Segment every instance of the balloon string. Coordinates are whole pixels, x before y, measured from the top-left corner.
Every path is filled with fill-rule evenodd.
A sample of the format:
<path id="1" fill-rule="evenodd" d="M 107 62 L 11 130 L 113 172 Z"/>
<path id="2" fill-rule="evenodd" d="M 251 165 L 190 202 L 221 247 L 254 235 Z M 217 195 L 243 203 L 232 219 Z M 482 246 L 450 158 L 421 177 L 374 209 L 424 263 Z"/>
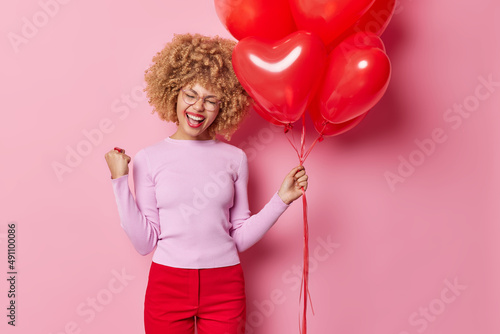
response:
<path id="1" fill-rule="evenodd" d="M 301 152 L 300 153 L 300 165 L 301 163 L 301 166 L 305 159 L 304 157 L 305 139 L 305 112 L 302 116 L 302 129 L 300 147 Z"/>
<path id="2" fill-rule="evenodd" d="M 307 334 L 307 302 L 311 302 L 311 308 L 314 315 L 314 311 L 310 294 L 308 287 L 309 277 L 309 238 L 307 214 L 307 201 L 304 187 L 301 187 L 303 208 L 303 235 L 304 239 L 303 254 L 303 267 L 301 287 L 299 299 L 299 304 L 302 297 L 302 291 L 304 291 L 304 295 L 303 308 L 301 334 Z M 305 153 L 305 113 L 302 116 L 302 128 L 300 146 L 300 152 L 299 161 L 302 166 L 307 156 L 310 151 L 311 147 Z"/>
<path id="3" fill-rule="evenodd" d="M 302 293 L 304 293 L 304 297 L 302 319 L 302 325 L 301 322 L 299 313 L 299 329 L 301 334 L 307 334 L 307 302 L 309 301 L 313 315 L 314 315 L 314 310 L 310 293 L 308 286 L 309 280 L 309 236 L 307 214 L 307 201 L 304 187 L 301 187 L 303 208 L 303 232 L 304 236 L 303 257 L 303 268 L 299 298 L 299 304 L 301 303 L 302 297 Z M 305 113 L 302 116 L 302 128 L 300 142 L 300 153 L 294 142 L 296 142 L 293 131 L 290 131 L 292 136 L 292 141 L 286 134 L 291 129 L 291 125 L 285 128 L 285 132 L 285 136 L 297 154 L 301 167 L 317 142 L 323 141 L 323 132 L 327 124 L 325 123 L 322 130 L 317 138 L 313 142 L 309 148 L 305 151 Z"/>
<path id="4" fill-rule="evenodd" d="M 303 268 L 301 288 L 299 300 L 299 305 L 302 295 L 302 291 L 304 291 L 303 309 L 301 333 L 306 334 L 307 332 L 307 307 L 308 295 L 310 299 L 308 287 L 309 263 L 308 226 L 307 223 L 307 205 L 304 189 L 302 188 L 303 217 L 304 222 L 303 227 L 304 240 L 303 255 Z"/>
<path id="5" fill-rule="evenodd" d="M 300 162 L 301 157 L 300 159 L 300 155 L 298 151 L 298 150 L 294 144 L 286 134 L 285 135 L 285 136 L 293 148 L 296 152 Z M 293 131 L 292 133 L 292 138 L 293 136 Z"/>
<path id="6" fill-rule="evenodd" d="M 313 142 L 306 152 L 304 158 L 304 162 L 305 160 L 317 142 L 321 142 L 324 138 L 323 137 L 323 133 L 326 127 L 327 123 L 326 120 L 323 124 L 323 127 L 318 136 Z"/>
<path id="7" fill-rule="evenodd" d="M 311 145 L 306 152 L 304 158 L 303 157 L 304 162 L 305 160 L 311 151 L 314 146 L 318 141 L 322 141 L 323 139 L 322 135 L 319 135 L 314 141 Z"/>
<path id="8" fill-rule="evenodd" d="M 326 126 L 326 121 L 325 123 L 322 129 L 322 130 L 318 136 L 313 142 L 309 148 L 304 153 L 305 135 L 305 114 L 302 119 L 303 121 L 302 133 L 301 138 L 301 150 L 300 154 L 294 142 L 297 140 L 295 140 L 293 131 L 290 131 L 292 136 L 292 140 L 285 134 L 293 127 L 289 123 L 284 132 L 287 139 L 294 150 L 295 150 L 299 160 L 301 166 L 304 163 L 307 157 L 310 153 L 317 142 L 321 142 L 324 138 L 323 137 L 323 132 Z"/>

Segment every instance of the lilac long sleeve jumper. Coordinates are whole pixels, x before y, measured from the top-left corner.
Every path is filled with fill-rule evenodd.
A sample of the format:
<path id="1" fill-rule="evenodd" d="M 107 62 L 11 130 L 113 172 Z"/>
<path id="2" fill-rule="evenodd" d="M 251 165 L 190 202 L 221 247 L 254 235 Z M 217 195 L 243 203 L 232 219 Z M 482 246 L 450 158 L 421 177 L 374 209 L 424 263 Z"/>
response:
<path id="1" fill-rule="evenodd" d="M 238 254 L 255 244 L 274 224 L 289 205 L 283 202 L 276 191 L 267 204 L 257 213 L 252 215 L 249 209 L 247 192 L 248 174 L 247 156 L 243 150 L 227 143 L 216 140 L 183 140 L 166 138 L 137 152 L 132 161 L 132 170 L 135 194 L 134 198 L 128 184 L 128 174 L 111 180 L 120 218 L 120 223 L 137 251 L 142 255 L 147 255 L 156 247 L 152 260 L 157 263 L 178 268 L 211 268 L 235 265 L 240 262 Z"/>

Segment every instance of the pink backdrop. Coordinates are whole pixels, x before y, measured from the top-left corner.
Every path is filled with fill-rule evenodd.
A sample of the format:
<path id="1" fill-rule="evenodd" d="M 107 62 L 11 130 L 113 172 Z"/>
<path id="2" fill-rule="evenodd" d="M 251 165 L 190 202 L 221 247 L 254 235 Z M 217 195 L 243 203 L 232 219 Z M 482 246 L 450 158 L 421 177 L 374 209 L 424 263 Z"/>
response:
<path id="1" fill-rule="evenodd" d="M 383 38 L 394 69 L 387 94 L 356 129 L 318 143 L 305 163 L 311 182 L 308 190 L 311 258 L 310 290 L 316 315 L 309 314 L 309 333 L 433 334 L 444 333 L 500 333 L 499 205 L 499 140 L 500 72 L 499 61 L 500 4 L 494 0 L 466 1 L 424 1 L 402 0 Z M 173 133 L 175 126 L 158 120 L 142 93 L 143 74 L 153 57 L 175 33 L 194 32 L 231 37 L 218 20 L 212 1 L 112 1 L 27 0 L 1 3 L 1 42 L 2 114 L 0 124 L 1 171 L 0 252 L 2 275 L 0 282 L 2 333 L 120 333 L 143 333 L 143 301 L 152 253 L 144 257 L 136 253 L 120 225 L 104 154 L 115 146 L 124 147 L 129 155 Z M 241 256 L 247 282 L 249 333 L 298 333 L 300 272 L 302 249 L 301 202 L 296 202 L 260 242 Z M 244 124 L 231 143 L 245 149 L 249 156 L 251 209 L 256 213 L 277 189 L 286 173 L 297 164 L 297 157 L 282 133 L 275 132 L 255 113 Z M 7 224 L 16 224 L 16 328 L 8 324 Z M 311 123 L 307 123 L 308 144 L 315 138 Z"/>

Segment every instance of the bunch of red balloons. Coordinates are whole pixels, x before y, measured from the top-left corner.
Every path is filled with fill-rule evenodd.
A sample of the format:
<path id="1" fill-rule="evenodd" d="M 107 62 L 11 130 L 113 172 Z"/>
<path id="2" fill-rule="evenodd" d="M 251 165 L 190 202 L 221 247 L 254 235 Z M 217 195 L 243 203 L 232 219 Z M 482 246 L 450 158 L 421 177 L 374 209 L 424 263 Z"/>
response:
<path id="1" fill-rule="evenodd" d="M 240 82 L 256 103 L 255 110 L 265 119 L 271 123 L 284 126 L 287 133 L 293 123 L 302 118 L 301 152 L 290 142 L 297 152 L 301 165 L 316 142 L 326 136 L 334 136 L 350 130 L 362 121 L 368 112 L 380 99 L 386 91 L 390 79 L 391 65 L 380 37 L 394 13 L 395 0 L 215 0 L 216 11 L 221 21 L 238 42 L 233 52 L 233 68 Z M 306 316 L 307 310 L 309 261 L 308 242 L 307 205 L 305 193 L 302 188 L 304 227 L 304 261 L 301 290 L 304 294 L 302 322 L 302 334 L 307 332 Z M 305 122 L 305 110 L 309 112 L 315 128 L 319 135 L 308 150 L 304 152 Z"/>
<path id="2" fill-rule="evenodd" d="M 380 36 L 387 26 L 394 12 L 396 0 L 215 0 L 216 11 L 223 24 L 238 41 L 233 53 L 233 66 L 238 79 L 256 103 L 255 110 L 265 119 L 274 124 L 283 125 L 288 128 L 308 111 L 320 136 L 333 136 L 347 131 L 360 123 L 367 113 L 380 99 L 386 91 L 390 78 L 391 66 Z"/>

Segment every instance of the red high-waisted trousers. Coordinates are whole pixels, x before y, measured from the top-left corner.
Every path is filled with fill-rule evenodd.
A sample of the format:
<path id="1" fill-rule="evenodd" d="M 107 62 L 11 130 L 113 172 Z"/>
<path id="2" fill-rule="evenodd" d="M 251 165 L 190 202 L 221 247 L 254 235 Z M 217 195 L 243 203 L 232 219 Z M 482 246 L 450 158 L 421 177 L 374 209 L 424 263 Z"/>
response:
<path id="1" fill-rule="evenodd" d="M 240 264 L 227 267 L 204 269 L 189 269 L 175 268 L 152 262 L 150 269 L 144 304 L 144 321 L 146 334 L 194 334 L 195 320 L 198 334 L 245 334 L 246 308 L 245 286 L 243 272 Z"/>

